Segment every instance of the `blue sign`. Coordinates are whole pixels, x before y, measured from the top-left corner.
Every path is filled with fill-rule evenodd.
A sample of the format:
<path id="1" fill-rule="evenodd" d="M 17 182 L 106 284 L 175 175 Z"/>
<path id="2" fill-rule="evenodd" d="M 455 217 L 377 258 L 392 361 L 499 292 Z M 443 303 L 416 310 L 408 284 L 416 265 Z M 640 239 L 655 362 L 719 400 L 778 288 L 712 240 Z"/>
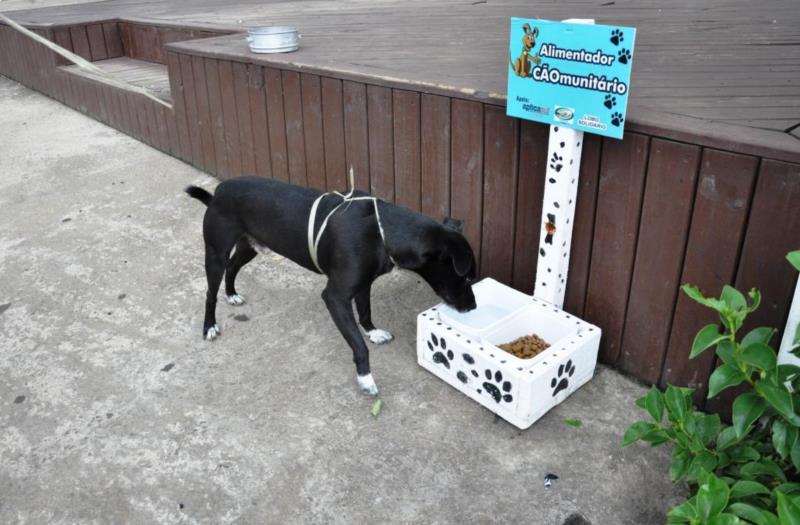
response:
<path id="1" fill-rule="evenodd" d="M 627 27 L 566 23 L 534 19 L 511 18 L 510 52 L 508 82 L 507 115 L 554 125 L 561 125 L 583 131 L 622 139 L 630 84 L 630 77 L 636 29 Z"/>

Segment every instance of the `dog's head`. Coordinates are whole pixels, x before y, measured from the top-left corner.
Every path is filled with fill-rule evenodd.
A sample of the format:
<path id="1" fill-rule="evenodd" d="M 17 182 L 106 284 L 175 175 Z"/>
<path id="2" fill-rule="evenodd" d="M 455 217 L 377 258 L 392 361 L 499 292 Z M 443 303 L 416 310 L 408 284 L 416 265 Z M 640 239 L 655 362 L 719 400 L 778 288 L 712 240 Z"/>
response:
<path id="1" fill-rule="evenodd" d="M 532 31 L 530 25 L 526 23 L 522 27 L 525 34 L 522 39 L 523 47 L 525 51 L 529 51 L 535 46 L 536 40 L 539 34 L 539 29 L 535 27 Z"/>
<path id="2" fill-rule="evenodd" d="M 445 303 L 461 312 L 465 312 L 477 308 L 471 285 L 476 276 L 476 267 L 475 258 L 471 247 L 461 232 L 464 224 L 454 219 L 446 218 L 443 225 L 438 225 L 425 242 L 418 266 L 412 269 L 422 277 Z"/>

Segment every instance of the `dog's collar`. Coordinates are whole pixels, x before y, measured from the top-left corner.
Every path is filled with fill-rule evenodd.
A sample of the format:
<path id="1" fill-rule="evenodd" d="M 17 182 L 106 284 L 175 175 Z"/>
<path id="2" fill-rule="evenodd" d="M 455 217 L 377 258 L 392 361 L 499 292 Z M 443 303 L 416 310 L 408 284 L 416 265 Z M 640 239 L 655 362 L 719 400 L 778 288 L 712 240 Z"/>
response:
<path id="1" fill-rule="evenodd" d="M 355 190 L 353 180 L 353 171 L 351 167 L 349 172 L 350 182 L 350 190 L 346 195 L 336 191 L 324 193 L 315 200 L 311 208 L 308 223 L 307 237 L 309 253 L 313 263 L 320 273 L 324 273 L 318 262 L 318 246 L 324 231 L 327 226 L 329 220 L 339 208 L 354 201 L 369 200 L 373 202 L 376 220 L 383 245 L 386 252 L 387 256 L 393 265 L 398 266 L 390 254 L 387 246 L 385 232 L 383 228 L 378 207 L 378 198 L 370 196 L 353 197 L 353 194 Z M 342 202 L 336 205 L 328 214 L 323 221 L 316 236 L 314 236 L 314 226 L 316 222 L 316 216 L 319 205 L 324 197 L 329 195 L 336 195 L 342 198 Z"/>

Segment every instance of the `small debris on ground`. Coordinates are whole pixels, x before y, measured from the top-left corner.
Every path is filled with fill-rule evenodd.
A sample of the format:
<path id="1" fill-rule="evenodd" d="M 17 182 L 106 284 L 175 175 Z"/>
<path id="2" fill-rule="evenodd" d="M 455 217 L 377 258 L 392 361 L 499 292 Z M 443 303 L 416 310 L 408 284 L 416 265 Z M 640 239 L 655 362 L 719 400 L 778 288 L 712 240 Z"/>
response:
<path id="1" fill-rule="evenodd" d="M 381 411 L 382 407 L 382 401 L 381 399 L 377 399 L 372 406 L 371 411 L 372 416 L 377 418 Z"/>
<path id="2" fill-rule="evenodd" d="M 578 428 L 582 426 L 582 421 L 577 419 L 565 419 L 563 422 L 567 425 L 572 427 L 574 428 Z"/>
<path id="3" fill-rule="evenodd" d="M 551 473 L 547 473 L 544 477 L 544 485 L 545 489 L 549 489 L 552 485 L 553 482 L 559 479 L 560 478 L 556 475 Z"/>

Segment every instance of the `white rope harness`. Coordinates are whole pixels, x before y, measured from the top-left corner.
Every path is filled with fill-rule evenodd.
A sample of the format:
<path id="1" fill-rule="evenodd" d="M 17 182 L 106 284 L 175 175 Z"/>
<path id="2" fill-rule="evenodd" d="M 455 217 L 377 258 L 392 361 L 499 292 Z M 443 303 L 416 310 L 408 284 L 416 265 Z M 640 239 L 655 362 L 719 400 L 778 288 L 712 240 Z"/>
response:
<path id="1" fill-rule="evenodd" d="M 396 267 L 397 265 L 389 253 L 386 244 L 385 233 L 381 221 L 378 206 L 378 198 L 370 196 L 353 197 L 354 190 L 355 191 L 352 166 L 349 171 L 350 192 L 344 194 L 337 191 L 324 193 L 317 198 L 312 205 L 309 217 L 307 237 L 309 253 L 316 268 L 322 273 L 324 273 L 318 262 L 318 245 L 330 219 L 336 211 L 340 209 L 343 205 L 348 204 L 354 201 L 360 201 L 371 200 L 373 203 L 376 219 L 383 245 L 389 259 Z M 314 226 L 316 222 L 316 216 L 319 205 L 324 197 L 330 195 L 336 195 L 342 198 L 342 202 L 335 206 L 324 219 L 316 236 L 314 236 Z"/>

